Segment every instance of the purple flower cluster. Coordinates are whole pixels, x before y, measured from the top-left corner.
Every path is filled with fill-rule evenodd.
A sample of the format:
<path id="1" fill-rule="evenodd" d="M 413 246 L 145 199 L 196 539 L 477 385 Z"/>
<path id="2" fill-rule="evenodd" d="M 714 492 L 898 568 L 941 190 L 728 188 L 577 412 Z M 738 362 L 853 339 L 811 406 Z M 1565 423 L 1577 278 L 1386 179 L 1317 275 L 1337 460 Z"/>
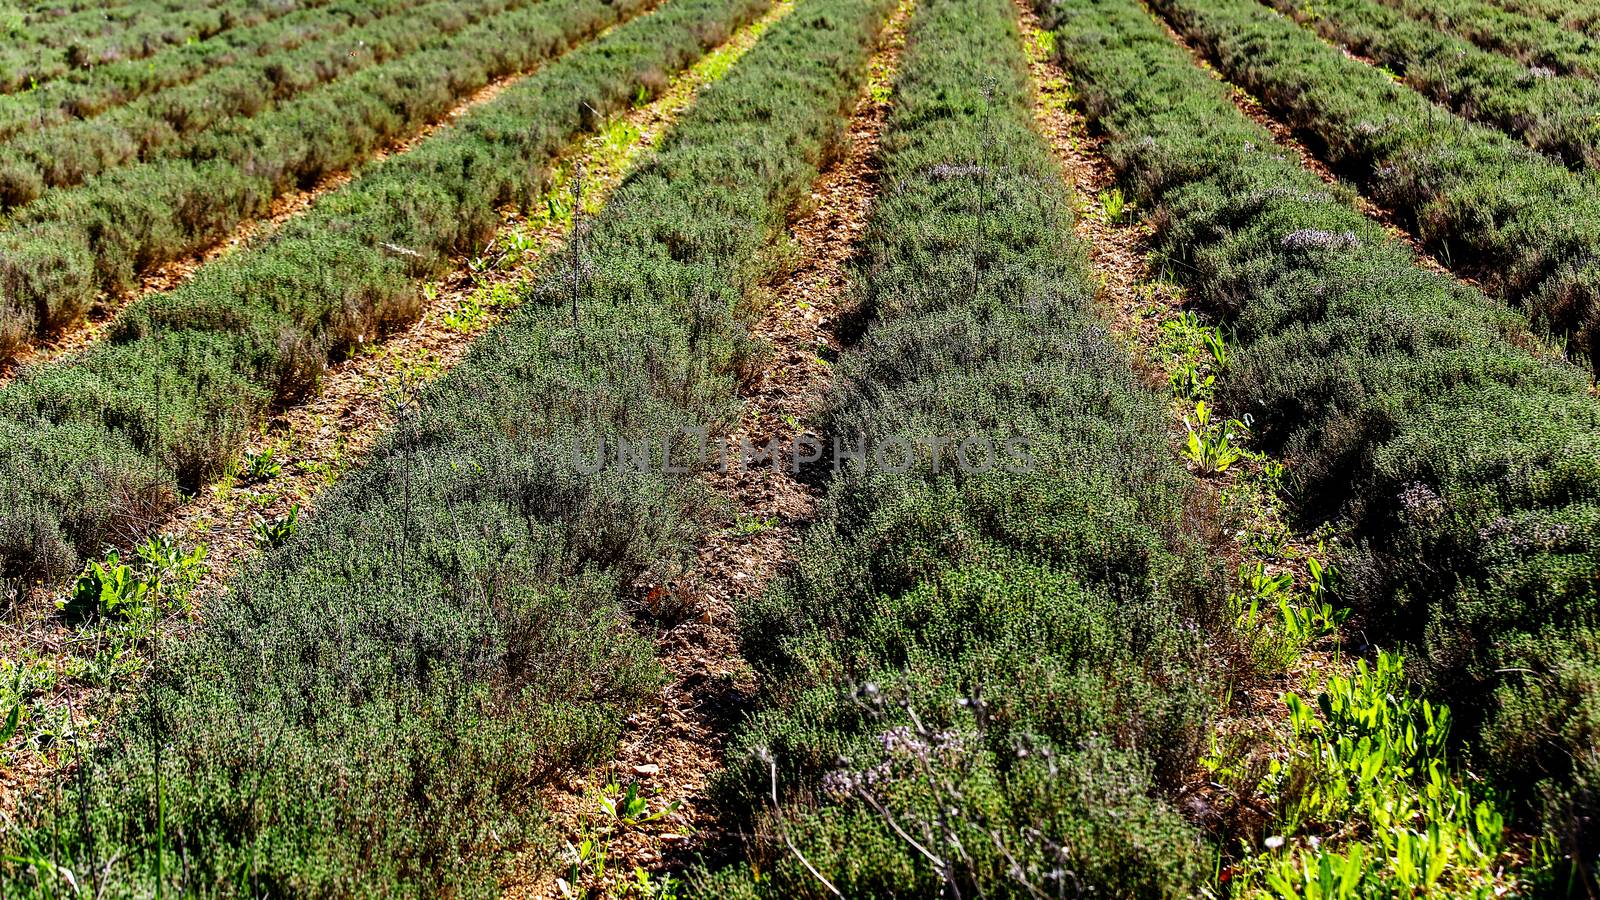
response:
<path id="1" fill-rule="evenodd" d="M 1478 531 L 1478 538 L 1485 542 L 1507 539 L 1513 549 L 1521 553 L 1550 550 L 1570 539 L 1571 529 L 1567 524 L 1544 521 L 1537 521 L 1522 527 L 1504 515 L 1497 517 Z"/>
<path id="2" fill-rule="evenodd" d="M 931 167 L 928 171 L 929 176 L 935 180 L 947 180 L 977 177 L 988 174 L 988 168 L 975 164 L 941 164 Z"/>
<path id="3" fill-rule="evenodd" d="M 1282 238 L 1281 245 L 1283 249 L 1293 251 L 1330 250 L 1353 249 L 1359 247 L 1361 243 L 1354 231 L 1335 232 L 1315 229 L 1301 229 L 1289 233 Z"/>
<path id="4" fill-rule="evenodd" d="M 1444 500 L 1431 488 L 1420 481 L 1409 484 L 1401 492 L 1398 498 L 1402 508 L 1410 518 L 1420 521 L 1432 521 L 1443 515 L 1445 508 Z"/>
<path id="5" fill-rule="evenodd" d="M 894 779 L 896 765 L 900 763 L 935 764 L 947 762 L 964 751 L 965 744 L 961 736 L 953 730 L 942 731 L 926 736 L 907 726 L 897 726 L 877 735 L 877 741 L 888 757 L 881 762 L 866 769 L 855 769 L 848 758 L 839 759 L 840 767 L 826 774 L 821 781 L 821 790 L 834 801 L 841 801 L 863 791 L 869 791 Z"/>

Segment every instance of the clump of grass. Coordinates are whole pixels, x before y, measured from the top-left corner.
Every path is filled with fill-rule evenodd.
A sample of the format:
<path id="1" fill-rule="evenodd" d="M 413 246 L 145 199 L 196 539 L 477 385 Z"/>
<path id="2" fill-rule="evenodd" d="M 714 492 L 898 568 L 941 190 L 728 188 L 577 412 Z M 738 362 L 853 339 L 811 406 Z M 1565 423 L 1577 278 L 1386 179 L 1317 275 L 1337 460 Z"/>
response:
<path id="1" fill-rule="evenodd" d="M 1505 868 L 1506 830 L 1493 796 L 1452 770 L 1447 755 L 1451 719 L 1449 709 L 1412 696 L 1399 656 L 1381 652 L 1373 665 L 1360 658 L 1349 675 L 1332 675 L 1310 686 L 1316 697 L 1311 703 L 1293 691 L 1283 697 L 1289 736 L 1254 784 L 1249 773 L 1228 768 L 1225 756 L 1211 755 L 1201 761 L 1229 790 L 1262 800 L 1272 811 L 1271 833 L 1222 874 L 1228 896 L 1499 896 L 1520 886 Z"/>

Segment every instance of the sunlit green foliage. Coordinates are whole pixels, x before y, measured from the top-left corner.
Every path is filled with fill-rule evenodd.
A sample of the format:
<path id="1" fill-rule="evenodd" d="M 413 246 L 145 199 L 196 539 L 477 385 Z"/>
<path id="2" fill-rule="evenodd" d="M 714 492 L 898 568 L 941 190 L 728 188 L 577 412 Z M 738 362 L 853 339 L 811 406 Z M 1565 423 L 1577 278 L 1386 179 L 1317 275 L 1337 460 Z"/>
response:
<path id="1" fill-rule="evenodd" d="M 1434 27 L 1411 20 L 1374 0 L 1270 0 L 1273 6 L 1299 19 L 1310 29 L 1400 73 L 1405 84 L 1473 120 L 1497 127 L 1540 151 L 1559 157 L 1575 168 L 1600 168 L 1600 84 L 1591 78 L 1530 71 L 1527 65 L 1475 46 Z"/>
<path id="2" fill-rule="evenodd" d="M 527 296 L 452 372 L 421 392 L 365 464 L 325 494 L 282 546 L 252 563 L 191 637 L 160 658 L 139 699 L 85 770 L 93 776 L 0 851 L 7 896 L 47 896 L 65 882 L 56 861 L 85 880 L 98 861 L 105 896 L 204 895 L 499 896 L 500 860 L 538 835 L 540 791 L 612 754 L 627 713 L 659 685 L 651 644 L 621 620 L 639 578 L 680 568 L 713 512 L 695 474 L 616 464 L 591 470 L 576 458 L 575 441 L 670 439 L 685 427 L 730 421 L 737 411 L 738 369 L 752 348 L 744 321 L 767 264 L 764 254 L 837 140 L 886 6 L 850 0 L 803 0 L 718 82 L 710 86 L 586 228 L 581 282 L 571 283 L 569 254 L 550 259 L 523 288 Z M 641 62 L 674 72 L 764 9 L 750 0 L 676 0 L 601 39 L 592 55 L 631 103 Z M 640 820 L 654 813 L 622 793 L 616 815 Z"/>
<path id="3" fill-rule="evenodd" d="M 0 509 L 0 574 L 40 576 L 70 570 L 126 525 L 132 527 L 216 476 L 238 451 L 249 426 L 270 403 L 294 401 L 312 390 L 324 366 L 416 317 L 422 283 L 452 263 L 452 254 L 472 250 L 488 240 L 501 217 L 500 206 L 537 191 L 542 170 L 572 139 L 597 126 L 596 114 L 623 108 L 683 52 L 677 44 L 657 48 L 630 44 L 627 54 L 586 46 L 545 67 L 417 147 L 375 166 L 257 245 L 203 267 L 180 289 L 138 302 L 109 327 L 109 338 L 79 356 L 28 374 L 0 391 L 0 489 L 12 502 Z M 501 51 L 522 62 L 549 56 L 639 9 L 643 0 L 553 0 L 518 21 L 525 27 L 495 34 Z M 419 85 L 411 79 L 442 77 L 426 65 L 383 85 L 384 96 L 403 106 L 447 105 L 454 85 L 482 83 L 487 73 L 467 68 L 450 78 Z M 198 167 L 186 187 L 220 197 L 228 192 L 225 168 Z M 264 156 L 297 166 L 315 157 L 314 147 Z M 122 195 L 119 208 L 154 201 L 155 189 Z M 460 61 L 452 50 L 420 54 L 439 64 Z M 351 138 L 343 130 L 323 134 L 340 146 Z M 340 120 L 331 110 L 311 118 L 325 125 Z M 382 75 L 382 65 L 338 84 Z M 279 137 L 297 143 L 306 135 L 283 131 Z"/>
<path id="4" fill-rule="evenodd" d="M 1095 320 L 1082 248 L 1072 238 L 1071 201 L 1049 146 L 1034 126 L 1032 90 L 1014 9 L 1006 0 L 922 0 L 914 7 L 881 147 L 883 189 L 868 224 L 858 279 L 869 323 L 859 345 L 841 359 L 823 428 L 850 446 L 945 445 L 947 453 L 921 452 L 909 467 L 843 458 L 790 577 L 740 610 L 742 647 L 763 678 L 765 709 L 738 737 L 718 796 L 755 838 L 744 861 L 696 877 L 702 895 L 783 897 L 875 897 L 1192 896 L 1207 866 L 1198 832 L 1179 815 L 1171 794 L 1195 761 L 1211 702 L 1195 629 L 1217 608 L 1180 526 L 1189 481 L 1168 450 L 1162 400 L 1139 384 L 1125 354 Z M 1013 472 L 952 451 L 969 438 L 1001 445 L 1012 436 L 1026 441 L 1034 465 Z"/>
<path id="5" fill-rule="evenodd" d="M 1446 757 L 1450 727 L 1448 709 L 1410 696 L 1399 657 L 1381 652 L 1372 667 L 1363 658 L 1349 676 L 1329 676 L 1311 703 L 1292 692 L 1283 697 L 1292 736 L 1282 755 L 1273 759 L 1259 787 L 1232 785 L 1261 791 L 1274 806 L 1274 825 L 1281 833 L 1268 838 L 1267 851 L 1231 867 L 1225 881 L 1229 895 L 1240 897 L 1307 898 L 1442 896 L 1486 899 L 1503 896 L 1510 886 L 1500 866 L 1506 839 L 1503 818 L 1479 787 L 1454 777 Z M 1343 832 L 1337 842 L 1324 832 L 1336 828 Z"/>
<path id="6" fill-rule="evenodd" d="M 1519 317 L 1474 290 L 1420 268 L 1409 251 L 1356 211 L 1347 198 L 1277 150 L 1271 135 L 1234 108 L 1226 85 L 1208 77 L 1138 4 L 1129 0 L 1067 0 L 1047 7 L 1087 112 L 1109 138 L 1103 147 L 1129 187 L 1159 215 L 1158 247 L 1187 282 L 1190 296 L 1220 319 L 1232 337 L 1231 362 L 1213 387 L 1222 408 L 1256 411 L 1254 440 L 1289 460 L 1300 513 L 1310 521 L 1339 520 L 1354 543 L 1340 558 L 1344 592 L 1369 640 L 1403 650 L 1421 689 L 1453 709 L 1470 766 L 1510 793 L 1525 828 L 1557 835 L 1573 859 L 1594 860 L 1600 807 L 1600 638 L 1595 630 L 1600 588 L 1600 404 L 1589 394 L 1587 373 L 1542 354 Z M 1251 2 L 1155 0 L 1198 34 L 1229 45 L 1240 69 L 1272 70 L 1307 87 L 1306 98 L 1329 97 L 1338 84 L 1322 74 L 1354 63 L 1276 67 L 1291 47 L 1318 61 L 1327 47 Z"/>

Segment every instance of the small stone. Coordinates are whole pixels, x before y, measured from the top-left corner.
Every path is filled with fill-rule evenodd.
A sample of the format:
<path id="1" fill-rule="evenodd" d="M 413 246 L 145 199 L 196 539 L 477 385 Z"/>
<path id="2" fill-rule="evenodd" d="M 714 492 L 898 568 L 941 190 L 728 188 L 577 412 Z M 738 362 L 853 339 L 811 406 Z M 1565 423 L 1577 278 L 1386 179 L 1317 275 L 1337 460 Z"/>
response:
<path id="1" fill-rule="evenodd" d="M 655 764 L 642 764 L 634 767 L 634 772 L 639 775 L 644 776 L 650 776 L 659 773 L 659 766 Z"/>

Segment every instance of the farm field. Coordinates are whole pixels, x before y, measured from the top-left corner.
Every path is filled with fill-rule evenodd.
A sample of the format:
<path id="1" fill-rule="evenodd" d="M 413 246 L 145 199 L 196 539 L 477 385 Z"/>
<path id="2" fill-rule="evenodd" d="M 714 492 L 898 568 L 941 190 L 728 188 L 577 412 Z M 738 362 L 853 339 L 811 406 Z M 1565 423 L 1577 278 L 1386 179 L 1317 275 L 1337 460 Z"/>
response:
<path id="1" fill-rule="evenodd" d="M 0 897 L 1007 898 L 1600 898 L 1600 5 L 1518 0 L 0 0 Z"/>

